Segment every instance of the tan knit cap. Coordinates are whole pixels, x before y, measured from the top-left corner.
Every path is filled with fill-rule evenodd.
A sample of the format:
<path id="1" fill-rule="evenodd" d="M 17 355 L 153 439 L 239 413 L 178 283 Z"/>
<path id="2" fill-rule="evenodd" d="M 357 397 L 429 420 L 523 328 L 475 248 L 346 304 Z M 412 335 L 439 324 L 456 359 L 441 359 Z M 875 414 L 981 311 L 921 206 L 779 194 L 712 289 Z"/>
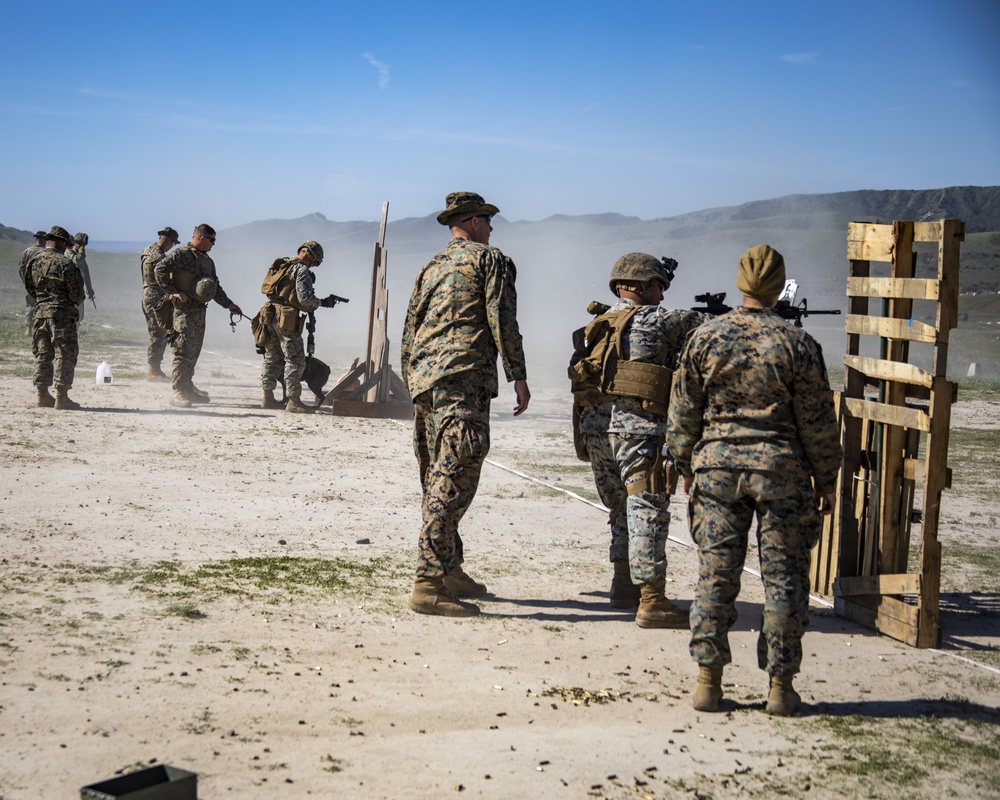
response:
<path id="1" fill-rule="evenodd" d="M 742 294 L 758 298 L 765 298 L 779 294 L 783 290 L 786 279 L 784 261 L 780 253 L 767 245 L 758 245 L 747 250 L 740 259 L 737 280 L 737 287 Z"/>

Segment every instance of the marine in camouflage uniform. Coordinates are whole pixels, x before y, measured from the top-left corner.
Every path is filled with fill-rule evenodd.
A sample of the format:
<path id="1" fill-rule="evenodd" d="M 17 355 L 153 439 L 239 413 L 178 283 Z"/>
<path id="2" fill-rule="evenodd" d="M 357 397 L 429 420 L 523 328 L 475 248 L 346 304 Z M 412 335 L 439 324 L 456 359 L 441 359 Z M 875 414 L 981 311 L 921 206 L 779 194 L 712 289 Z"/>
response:
<path id="1" fill-rule="evenodd" d="M 590 462 L 598 494 L 602 502 L 611 512 L 609 519 L 611 538 L 609 550 L 609 561 L 616 566 L 616 582 L 612 584 L 611 598 L 612 606 L 630 608 L 638 604 L 638 589 L 629 592 L 623 586 L 622 591 L 628 595 L 615 600 L 618 593 L 616 585 L 629 573 L 629 533 L 625 512 L 626 492 L 608 435 L 612 414 L 613 400 L 596 405 L 583 407 L 580 411 L 579 428 Z M 629 577 L 628 584 L 634 586 Z"/>
<path id="2" fill-rule="evenodd" d="M 24 250 L 19 260 L 18 269 L 20 279 L 23 285 L 25 279 L 26 269 L 29 260 L 35 255 L 43 251 L 46 245 L 46 233 L 43 231 L 37 231 L 34 235 L 35 243 Z M 26 293 L 25 298 L 25 305 L 26 309 L 25 318 L 25 329 L 28 336 L 31 336 L 33 331 L 33 321 L 35 310 L 35 304 L 34 299 Z"/>
<path id="3" fill-rule="evenodd" d="M 670 375 L 686 341 L 694 329 L 704 321 L 705 316 L 693 311 L 663 309 L 659 304 L 676 268 L 676 261 L 667 260 L 667 271 L 654 256 L 642 253 L 631 253 L 620 258 L 613 269 L 610 284 L 620 299 L 607 313 L 611 314 L 634 308 L 634 312 L 622 330 L 618 383 L 624 365 L 652 365 L 663 384 L 654 400 L 620 393 L 614 401 L 608 430 L 610 443 L 627 495 L 626 505 L 629 563 L 632 582 L 640 586 L 641 596 L 635 622 L 645 628 L 687 627 L 687 612 L 674 606 L 665 596 L 666 568 L 666 542 L 669 534 L 670 512 L 663 449 Z"/>
<path id="4" fill-rule="evenodd" d="M 91 280 L 89 267 L 86 256 L 86 246 L 89 242 L 89 235 L 83 232 L 78 232 L 73 238 L 70 249 L 66 251 L 66 256 L 77 266 L 84 280 L 87 299 L 94 300 L 95 296 Z M 78 306 L 79 316 L 78 322 L 82 322 L 85 315 L 85 302 L 81 302 Z"/>
<path id="5" fill-rule="evenodd" d="M 698 685 L 694 697 L 695 709 L 718 711 L 723 667 L 731 661 L 728 633 L 737 616 L 735 609 L 751 526 L 755 517 L 765 600 L 758 649 L 758 665 L 770 675 L 769 713 L 788 715 L 798 709 L 801 700 L 791 685 L 802 659 L 801 639 L 808 623 L 808 574 L 811 550 L 821 533 L 819 503 L 829 514 L 842 454 L 830 388 L 820 346 L 806 333 L 783 320 L 771 309 L 785 283 L 784 263 L 780 253 L 763 244 L 748 251 L 741 259 L 738 282 L 745 304 L 701 327 L 690 340 L 674 382 L 667 438 L 690 500 L 689 513 L 692 535 L 699 549 L 699 575 L 691 617 L 691 655 L 699 665 Z"/>
<path id="6" fill-rule="evenodd" d="M 55 407 L 61 409 L 77 409 L 81 407 L 67 396 L 72 386 L 79 350 L 77 332 L 78 313 L 77 306 L 84 298 L 84 282 L 78 269 L 64 254 L 71 240 L 67 230 L 55 225 L 47 235 L 47 247 L 30 258 L 25 267 L 24 282 L 26 293 L 35 303 L 32 336 L 32 346 L 36 364 L 33 382 L 37 390 L 39 407 Z M 56 397 L 52 397 L 47 390 L 55 381 Z"/>
<path id="7" fill-rule="evenodd" d="M 141 302 L 142 311 L 146 319 L 149 336 L 149 343 L 147 349 L 147 380 L 153 382 L 166 382 L 170 380 L 163 372 L 161 366 L 172 327 L 173 308 L 169 298 L 163 289 L 157 284 L 154 273 L 154 268 L 179 241 L 178 232 L 169 225 L 158 231 L 158 240 L 145 248 L 140 256 L 140 268 L 143 288 Z"/>
<path id="8" fill-rule="evenodd" d="M 219 282 L 214 263 L 208 253 L 215 244 L 216 234 L 213 227 L 203 224 L 196 227 L 189 243 L 168 254 L 154 266 L 154 275 L 157 283 L 171 299 L 174 306 L 172 339 L 173 365 L 172 373 L 173 394 L 170 405 L 183 407 L 210 402 L 208 396 L 195 388 L 193 377 L 204 339 L 207 302 L 213 300 L 232 314 L 242 316 L 241 308 L 231 301 Z M 199 285 L 205 286 L 214 283 L 214 292 L 199 299 Z"/>
<path id="9" fill-rule="evenodd" d="M 314 410 L 301 402 L 302 381 L 307 365 L 307 356 L 302 334 L 304 318 L 298 312 L 312 313 L 321 306 L 333 308 L 337 301 L 331 296 L 321 299 L 315 295 L 313 267 L 320 266 L 324 258 L 323 247 L 311 239 L 301 245 L 295 258 L 281 260 L 288 271 L 276 293 L 268 296 L 268 302 L 260 309 L 260 320 L 266 321 L 267 333 L 261 379 L 263 394 L 262 408 L 275 409 L 282 407 L 273 394 L 283 369 L 286 402 L 285 410 L 292 413 L 307 413 Z"/>
<path id="10" fill-rule="evenodd" d="M 478 607 L 457 598 L 485 595 L 486 587 L 470 578 L 463 570 L 463 544 L 457 526 L 475 496 L 483 463 L 490 447 L 489 411 L 491 398 L 498 396 L 497 357 L 499 353 L 508 382 L 513 381 L 517 401 L 515 416 L 527 409 L 529 397 L 522 343 L 516 317 L 515 265 L 497 248 L 489 246 L 492 216 L 498 213 L 497 207 L 486 203 L 480 195 L 468 192 L 449 193 L 446 208 L 437 218 L 440 224 L 449 226 L 453 238 L 446 248 L 422 268 L 416 280 L 406 315 L 401 352 L 401 372 L 414 403 L 414 448 L 418 461 L 423 492 L 422 509 L 423 524 L 419 540 L 416 579 L 409 606 L 417 612 L 450 616 L 469 616 L 479 613 Z"/>

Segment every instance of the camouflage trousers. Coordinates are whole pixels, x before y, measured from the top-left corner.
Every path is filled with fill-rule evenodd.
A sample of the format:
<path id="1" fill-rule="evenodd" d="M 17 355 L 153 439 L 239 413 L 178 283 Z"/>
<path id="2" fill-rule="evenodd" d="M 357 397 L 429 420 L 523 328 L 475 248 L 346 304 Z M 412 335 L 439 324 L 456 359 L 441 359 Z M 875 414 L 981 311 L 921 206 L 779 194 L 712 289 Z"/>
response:
<path id="1" fill-rule="evenodd" d="M 585 441 L 598 494 L 602 502 L 611 512 L 614 518 L 609 518 L 611 530 L 611 540 L 608 559 L 613 562 L 629 563 L 629 534 L 626 513 L 626 491 L 607 433 L 596 433 L 582 432 L 581 435 Z"/>
<path id="2" fill-rule="evenodd" d="M 286 397 L 300 397 L 302 389 L 301 380 L 306 368 L 306 356 L 303 338 L 299 333 L 283 331 L 279 328 L 276 319 L 268 324 L 268 335 L 261 375 L 261 386 L 264 391 L 273 391 L 276 387 L 279 376 L 284 369 L 284 383 Z"/>
<path id="3" fill-rule="evenodd" d="M 146 320 L 149 337 L 149 343 L 147 349 L 147 361 L 149 365 L 159 367 L 163 359 L 168 341 L 169 331 L 160 326 L 155 315 L 155 311 L 163 300 L 164 295 L 162 291 L 157 290 L 147 287 L 143 289 L 141 305 Z"/>
<path id="4" fill-rule="evenodd" d="M 630 574 L 633 582 L 637 584 L 654 582 L 665 578 L 667 563 L 665 548 L 669 532 L 669 496 L 665 491 L 665 481 L 657 487 L 647 485 L 646 489 L 627 495 L 626 506 Z M 661 454 L 664 436 L 627 437 L 611 433 L 609 439 L 625 490 L 639 481 L 647 480 L 659 470 L 662 477 L 663 463 Z"/>
<path id="5" fill-rule="evenodd" d="M 36 309 L 35 299 L 28 295 L 25 295 L 26 308 L 25 313 L 26 334 L 29 336 L 33 336 L 33 326 Z"/>
<path id="6" fill-rule="evenodd" d="M 440 385 L 419 394 L 414 400 L 414 450 L 418 460 L 422 490 L 422 527 L 419 539 L 416 573 L 418 577 L 442 577 L 450 568 L 462 564 L 464 556 L 463 544 L 457 526 L 471 504 L 478 487 L 482 466 L 490 448 L 489 416 L 490 393 L 482 388 Z"/>
<path id="7" fill-rule="evenodd" d="M 190 392 L 193 387 L 193 376 L 204 340 L 207 306 L 195 303 L 174 309 L 173 320 L 174 331 L 170 340 L 173 354 L 172 383 L 174 391 Z"/>
<path id="8" fill-rule="evenodd" d="M 691 611 L 691 655 L 700 666 L 721 667 L 732 661 L 727 634 L 737 618 L 735 602 L 739 593 L 750 528 L 756 515 L 760 567 L 765 595 L 763 615 L 757 649 L 759 667 L 773 676 L 790 676 L 798 673 L 802 658 L 801 641 L 808 623 L 808 603 L 810 552 L 820 535 L 821 524 L 811 480 L 804 468 L 800 474 L 714 469 L 696 473 L 688 512 L 692 535 L 699 551 L 699 575 Z"/>
<path id="9" fill-rule="evenodd" d="M 33 319 L 32 340 L 32 348 L 35 359 L 34 386 L 39 387 L 49 387 L 55 383 L 56 388 L 72 388 L 79 351 L 77 325 L 76 321 L 36 317 Z"/>

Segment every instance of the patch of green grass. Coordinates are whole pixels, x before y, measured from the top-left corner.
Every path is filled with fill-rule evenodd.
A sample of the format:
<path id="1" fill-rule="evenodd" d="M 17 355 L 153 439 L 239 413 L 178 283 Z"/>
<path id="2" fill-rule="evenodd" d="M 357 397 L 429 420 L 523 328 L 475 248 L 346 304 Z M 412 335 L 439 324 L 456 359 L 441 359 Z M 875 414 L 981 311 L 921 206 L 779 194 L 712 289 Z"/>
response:
<path id="1" fill-rule="evenodd" d="M 215 645 L 197 643 L 190 648 L 192 654 L 197 655 L 201 655 L 221 652 L 221 648 Z"/>
<path id="2" fill-rule="evenodd" d="M 1000 449 L 1000 429 L 984 429 L 952 428 L 949 435 L 949 464 L 953 471 L 952 487 L 962 487 L 962 491 L 985 499 L 1000 500 L 1000 490 L 996 483 L 996 473 L 997 453 Z"/>
<path id="3" fill-rule="evenodd" d="M 207 616 L 193 603 L 186 602 L 171 604 L 164 609 L 165 614 L 171 616 L 178 616 L 183 618 L 192 620 L 205 618 Z"/>
<path id="4" fill-rule="evenodd" d="M 251 652 L 249 648 L 242 646 L 232 647 L 232 654 L 234 659 L 238 661 L 242 661 L 247 659 Z"/>

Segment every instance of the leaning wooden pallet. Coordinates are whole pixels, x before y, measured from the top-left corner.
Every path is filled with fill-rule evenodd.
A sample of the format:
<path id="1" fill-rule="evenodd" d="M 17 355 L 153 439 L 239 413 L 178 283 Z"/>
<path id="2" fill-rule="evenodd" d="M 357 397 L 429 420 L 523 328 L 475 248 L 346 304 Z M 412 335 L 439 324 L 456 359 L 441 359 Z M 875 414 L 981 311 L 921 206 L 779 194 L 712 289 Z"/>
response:
<path id="1" fill-rule="evenodd" d="M 947 458 L 951 408 L 957 387 L 946 378 L 949 335 L 957 323 L 959 252 L 965 225 L 958 219 L 931 223 L 897 221 L 890 224 L 851 223 L 848 233 L 849 274 L 845 386 L 839 400 L 845 452 L 839 490 L 839 511 L 835 523 L 827 525 L 817 551 L 812 575 L 814 591 L 828 591 L 830 554 L 837 551 L 837 577 L 833 587 L 837 613 L 916 647 L 936 646 L 939 639 L 938 614 L 942 549 L 938 537 L 941 495 L 950 482 Z M 937 244 L 937 275 L 929 278 L 915 278 L 914 243 Z M 922 343 L 930 362 L 926 369 L 911 363 L 911 343 Z M 914 301 L 932 307 L 933 325 L 914 319 Z M 871 277 L 872 261 L 890 263 L 889 277 Z M 910 543 L 914 525 L 919 527 L 919 551 L 911 569 Z M 874 339 L 878 356 L 867 354 Z M 872 299 L 879 301 L 877 309 L 869 308 Z M 919 497 L 923 509 L 913 507 Z"/>

